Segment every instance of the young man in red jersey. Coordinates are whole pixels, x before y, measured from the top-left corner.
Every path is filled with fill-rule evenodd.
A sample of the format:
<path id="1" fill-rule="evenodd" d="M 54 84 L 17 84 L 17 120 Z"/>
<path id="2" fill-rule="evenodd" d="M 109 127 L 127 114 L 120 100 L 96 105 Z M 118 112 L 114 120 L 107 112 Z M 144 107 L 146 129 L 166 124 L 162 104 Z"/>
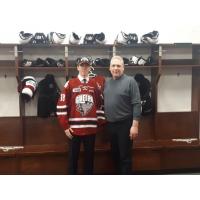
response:
<path id="1" fill-rule="evenodd" d="M 77 174 L 78 162 L 79 155 L 80 151 L 80 146 L 83 141 L 84 149 L 84 174 L 93 174 L 94 151 L 95 141 L 95 137 L 97 130 L 98 125 L 105 120 L 104 113 L 102 106 L 102 92 L 99 88 L 94 78 L 90 79 L 88 75 L 89 74 L 91 62 L 87 57 L 83 57 L 77 60 L 77 69 L 79 73 L 77 77 L 71 79 L 65 84 L 64 89 L 60 96 L 57 106 L 57 115 L 60 123 L 64 130 L 66 135 L 69 139 L 69 174 Z"/>

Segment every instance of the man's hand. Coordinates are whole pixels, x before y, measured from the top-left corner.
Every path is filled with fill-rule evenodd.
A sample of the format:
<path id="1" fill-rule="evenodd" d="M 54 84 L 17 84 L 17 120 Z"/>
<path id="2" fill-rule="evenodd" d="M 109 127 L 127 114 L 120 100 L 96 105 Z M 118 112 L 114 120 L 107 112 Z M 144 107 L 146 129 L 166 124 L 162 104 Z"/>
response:
<path id="1" fill-rule="evenodd" d="M 73 137 L 71 133 L 75 132 L 73 130 L 73 129 L 70 128 L 66 130 L 65 131 L 66 136 L 70 139 L 74 138 Z"/>
<path id="2" fill-rule="evenodd" d="M 135 139 L 138 135 L 138 127 L 136 126 L 131 126 L 130 131 L 130 135 L 129 135 L 131 140 Z"/>

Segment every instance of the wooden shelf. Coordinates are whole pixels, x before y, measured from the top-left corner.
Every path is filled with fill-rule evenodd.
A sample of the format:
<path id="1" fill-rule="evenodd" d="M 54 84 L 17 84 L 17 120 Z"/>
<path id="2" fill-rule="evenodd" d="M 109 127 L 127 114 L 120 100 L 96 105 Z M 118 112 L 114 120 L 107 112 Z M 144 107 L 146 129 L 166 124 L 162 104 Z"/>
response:
<path id="1" fill-rule="evenodd" d="M 158 68 L 159 66 L 158 65 L 152 66 L 132 66 L 128 65 L 130 66 L 125 66 L 125 69 L 131 69 L 142 68 L 140 69 L 147 68 Z M 109 68 L 109 66 L 105 67 L 101 66 L 97 67 L 94 67 L 94 69 L 108 70 Z M 68 67 L 68 69 L 78 70 L 77 69 L 76 67 Z"/>
<path id="2" fill-rule="evenodd" d="M 0 48 L 6 48 L 13 47 L 19 44 L 15 43 L 0 43 Z"/>
<path id="3" fill-rule="evenodd" d="M 181 68 L 196 68 L 200 67 L 200 63 L 199 65 L 180 65 L 176 64 L 178 65 L 162 65 L 162 68 L 178 68 L 176 67 Z"/>
<path id="4" fill-rule="evenodd" d="M 70 48 L 70 47 L 77 48 L 96 48 L 94 49 L 99 48 L 110 48 L 114 46 L 111 44 L 97 44 L 93 45 L 87 44 L 80 44 L 76 45 L 68 44 L 69 45 L 65 45 Z"/>
<path id="5" fill-rule="evenodd" d="M 59 71 L 64 71 L 67 69 L 64 67 L 60 68 L 62 67 L 19 67 L 20 70 L 29 71 L 35 71 L 35 70 L 39 71 L 37 70 L 42 71 L 56 71 L 61 72 Z"/>
<path id="6" fill-rule="evenodd" d="M 17 45 L 21 47 L 24 48 L 22 47 L 35 48 L 44 48 L 59 47 L 64 47 L 67 45 L 65 44 L 19 44 Z"/>
<path id="7" fill-rule="evenodd" d="M 125 66 L 125 69 L 132 69 L 137 68 L 138 70 L 138 68 L 142 69 L 147 68 L 157 68 L 160 66 L 156 65 L 150 65 L 138 66 L 134 66 L 128 65 L 130 66 Z"/>
<path id="8" fill-rule="evenodd" d="M 117 48 L 123 47 L 128 48 L 139 48 L 137 47 L 142 48 L 147 48 L 154 47 L 158 47 L 158 44 L 151 44 L 139 43 L 135 43 L 137 44 L 133 44 L 127 45 L 119 44 L 113 45 Z"/>

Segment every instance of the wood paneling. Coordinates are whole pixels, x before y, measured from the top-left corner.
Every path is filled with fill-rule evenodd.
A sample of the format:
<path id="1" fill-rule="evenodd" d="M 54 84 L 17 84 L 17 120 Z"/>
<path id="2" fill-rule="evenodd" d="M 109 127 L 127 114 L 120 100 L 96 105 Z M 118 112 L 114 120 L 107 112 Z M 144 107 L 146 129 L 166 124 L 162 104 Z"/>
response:
<path id="1" fill-rule="evenodd" d="M 163 58 L 162 63 L 163 67 L 165 65 L 191 65 L 191 66 L 195 64 L 194 60 L 190 59 L 168 59 L 164 60 Z"/>
<path id="2" fill-rule="evenodd" d="M 58 154 L 54 155 L 44 154 L 45 155 L 20 156 L 20 174 L 41 174 L 45 175 L 52 174 L 67 174 L 67 154 Z"/>
<path id="3" fill-rule="evenodd" d="M 151 149 L 143 149 L 137 150 L 137 148 L 134 152 L 132 160 L 133 160 L 133 165 L 132 167 L 134 171 L 152 170 L 160 170 L 161 168 L 160 159 L 161 155 L 160 150 L 156 149 L 157 150 Z"/>
<path id="4" fill-rule="evenodd" d="M 164 151 L 162 159 L 162 169 L 188 169 L 199 168 L 200 170 L 200 149 L 198 146 L 198 149 L 183 149 L 185 148 L 179 149 L 169 149 Z"/>
<path id="5" fill-rule="evenodd" d="M 179 113 L 157 113 L 155 117 L 156 123 L 155 133 L 156 135 L 156 139 L 162 139 L 181 138 L 198 138 L 198 123 L 196 119 L 196 117 L 197 113 L 193 112 L 181 112 Z"/>
<path id="6" fill-rule="evenodd" d="M 15 155 L 10 155 L 4 156 L 0 155 L 0 174 L 18 174 L 19 172 L 19 166 L 18 161 Z"/>
<path id="7" fill-rule="evenodd" d="M 13 145 L 11 146 L 20 145 L 22 144 L 22 136 L 21 125 L 20 118 L 18 117 L 1 117 L 0 120 L 0 146 L 8 146 Z"/>
<path id="8" fill-rule="evenodd" d="M 139 134 L 137 140 L 139 141 L 143 140 L 147 140 L 154 139 L 155 138 L 154 121 L 154 116 L 153 114 L 149 114 L 151 115 L 143 116 L 141 118 L 139 128 Z"/>
<path id="9" fill-rule="evenodd" d="M 192 71 L 192 111 L 197 111 L 198 113 L 199 105 L 199 95 L 200 95 L 199 91 L 199 87 L 196 87 L 200 85 L 200 68 L 193 68 Z"/>
<path id="10" fill-rule="evenodd" d="M 25 137 L 24 142 L 25 140 L 25 145 L 31 145 L 50 144 L 57 144 L 61 143 L 62 144 L 66 143 L 67 138 L 66 137 L 63 130 L 61 128 L 58 123 L 58 120 L 55 118 L 46 118 L 30 117 L 26 117 L 24 126 L 25 130 L 24 137 Z"/>

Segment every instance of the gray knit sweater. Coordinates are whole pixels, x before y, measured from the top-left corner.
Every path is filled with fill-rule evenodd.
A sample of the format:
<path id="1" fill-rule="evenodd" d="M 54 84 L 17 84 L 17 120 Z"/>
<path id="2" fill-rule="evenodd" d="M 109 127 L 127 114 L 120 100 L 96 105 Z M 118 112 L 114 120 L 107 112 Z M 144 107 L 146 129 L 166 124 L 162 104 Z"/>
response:
<path id="1" fill-rule="evenodd" d="M 141 113 L 141 106 L 140 95 L 138 87 L 136 82 L 133 77 L 128 76 L 124 74 L 118 79 L 114 80 L 113 78 L 108 78 L 110 79 L 106 80 L 104 92 L 104 102 L 105 114 L 108 122 L 115 122 L 123 120 L 128 118 L 131 117 L 136 120 L 139 120 Z"/>

